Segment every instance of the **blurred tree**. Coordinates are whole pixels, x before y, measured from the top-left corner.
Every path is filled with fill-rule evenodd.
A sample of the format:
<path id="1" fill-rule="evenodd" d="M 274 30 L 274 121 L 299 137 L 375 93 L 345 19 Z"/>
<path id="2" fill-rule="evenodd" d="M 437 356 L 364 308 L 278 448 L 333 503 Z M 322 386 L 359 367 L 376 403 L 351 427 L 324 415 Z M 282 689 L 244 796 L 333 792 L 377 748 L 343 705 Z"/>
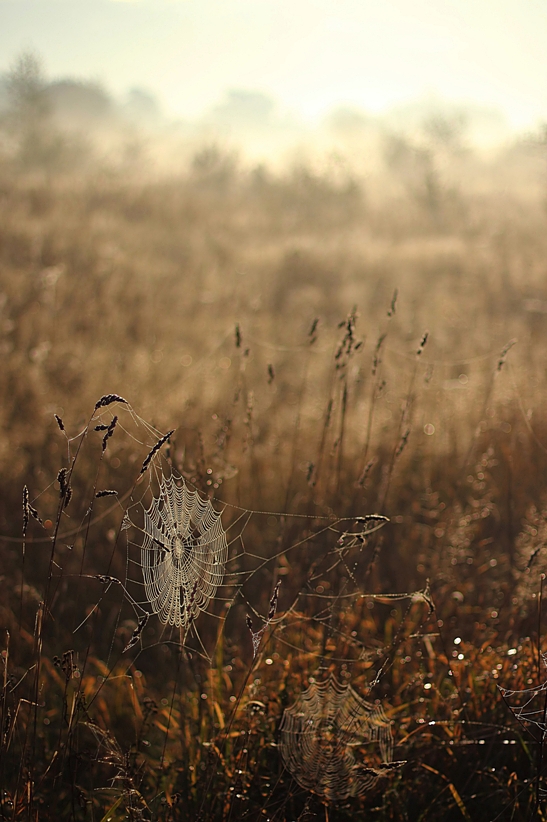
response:
<path id="1" fill-rule="evenodd" d="M 435 161 L 435 155 L 431 148 L 413 144 L 405 135 L 397 134 L 388 134 L 385 139 L 384 154 L 387 166 L 399 179 L 411 197 L 437 221 L 440 217 L 443 192 Z"/>
<path id="2" fill-rule="evenodd" d="M 158 123 L 161 119 L 161 113 L 160 106 L 155 96 L 143 89 L 138 87 L 134 87 L 128 92 L 124 108 L 123 109 L 125 116 L 131 121 L 140 124 L 153 125 Z"/>
<path id="3" fill-rule="evenodd" d="M 7 132 L 14 142 L 16 156 L 22 166 L 27 167 L 38 166 L 50 161 L 57 148 L 51 124 L 51 107 L 48 95 L 47 83 L 44 77 L 40 59 L 32 52 L 23 52 L 17 59 L 7 77 L 7 85 L 8 105 L 4 120 Z"/>
<path id="4" fill-rule="evenodd" d="M 449 151 L 457 152 L 462 150 L 469 125 L 469 117 L 462 111 L 458 111 L 454 113 L 443 113 L 439 111 L 431 114 L 424 119 L 422 126 L 423 131 L 426 138 L 432 145 L 434 149 L 442 148 Z"/>
<path id="5" fill-rule="evenodd" d="M 205 146 L 196 152 L 191 162 L 191 168 L 194 179 L 203 187 L 212 188 L 225 193 L 232 187 L 236 179 L 238 164 L 237 155 L 214 144 Z"/>
<path id="6" fill-rule="evenodd" d="M 113 104 L 109 95 L 100 85 L 94 82 L 65 79 L 50 84 L 47 88 L 47 96 L 52 112 L 66 124 L 87 127 L 96 123 L 106 122 L 112 116 Z"/>

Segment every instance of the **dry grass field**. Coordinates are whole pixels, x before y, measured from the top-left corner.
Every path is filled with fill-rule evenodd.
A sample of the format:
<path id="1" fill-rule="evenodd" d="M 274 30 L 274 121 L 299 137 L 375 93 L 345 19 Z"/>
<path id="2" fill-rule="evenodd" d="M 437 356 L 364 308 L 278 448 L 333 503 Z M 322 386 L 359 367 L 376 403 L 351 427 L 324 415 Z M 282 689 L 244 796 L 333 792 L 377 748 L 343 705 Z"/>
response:
<path id="1" fill-rule="evenodd" d="M 547 683 L 543 572 L 547 567 L 547 388 L 547 188 L 545 143 L 529 139 L 488 158 L 440 146 L 425 149 L 402 137 L 385 138 L 385 167 L 368 178 L 329 165 L 295 164 L 282 171 L 254 168 L 215 146 L 205 146 L 176 171 L 152 173 L 139 153 L 117 161 L 56 148 L 42 133 L 26 144 L 5 138 L 0 166 L 0 415 L 1 653 L 0 818 L 8 820 L 379 820 L 545 820 Z"/>

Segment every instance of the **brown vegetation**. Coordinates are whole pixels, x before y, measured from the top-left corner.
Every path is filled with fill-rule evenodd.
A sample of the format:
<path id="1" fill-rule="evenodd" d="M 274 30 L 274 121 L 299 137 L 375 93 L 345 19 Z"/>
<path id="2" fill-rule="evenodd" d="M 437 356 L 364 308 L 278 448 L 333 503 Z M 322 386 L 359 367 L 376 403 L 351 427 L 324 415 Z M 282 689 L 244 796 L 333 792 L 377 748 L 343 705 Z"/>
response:
<path id="1" fill-rule="evenodd" d="M 494 160 L 429 147 L 427 159 L 401 138 L 390 144 L 383 182 L 300 166 L 279 173 L 247 168 L 217 148 L 203 149 L 181 173 L 154 177 L 136 164 L 89 160 L 83 172 L 43 154 L 21 153 L 12 131 L 0 166 L 1 536 L 4 562 L 0 580 L 3 672 L 0 778 L 3 819 L 350 819 L 403 820 L 544 818 L 544 692 L 501 693 L 540 686 L 546 679 L 541 601 L 544 553 L 547 422 L 544 412 L 547 295 L 544 148 L 540 140 L 519 144 Z M 179 474 L 221 513 L 230 548 L 225 580 L 186 637 L 159 622 L 139 601 L 139 532 L 162 470 Z M 284 766 L 278 749 L 283 712 L 313 682 L 331 674 L 371 704 L 377 699 L 393 725 L 394 769 L 349 736 L 359 764 L 376 772 L 363 795 L 310 792 Z M 376 531 L 360 516 L 387 515 L 389 522 Z"/>

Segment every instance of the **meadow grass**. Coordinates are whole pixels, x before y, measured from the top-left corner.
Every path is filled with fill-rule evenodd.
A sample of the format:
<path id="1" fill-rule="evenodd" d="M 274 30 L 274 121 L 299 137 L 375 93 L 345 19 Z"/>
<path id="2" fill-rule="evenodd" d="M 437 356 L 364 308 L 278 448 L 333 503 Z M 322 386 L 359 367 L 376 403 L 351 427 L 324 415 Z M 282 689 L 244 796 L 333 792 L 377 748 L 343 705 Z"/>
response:
<path id="1" fill-rule="evenodd" d="M 439 176 L 434 199 L 405 183 L 405 170 L 387 173 L 385 189 L 301 167 L 276 174 L 237 167 L 213 151 L 176 176 L 142 180 L 134 169 L 97 166 L 91 175 L 0 169 L 0 348 L 3 357 L 0 525 L 3 557 L 1 611 L 3 670 L 0 770 L 2 818 L 98 820 L 145 819 L 350 819 L 400 820 L 544 818 L 545 626 L 543 595 L 547 421 L 545 417 L 545 213 L 541 190 L 528 179 L 542 156 L 522 147 L 495 163 L 468 157 L 459 189 Z M 144 616 L 140 546 L 145 511 L 158 493 L 158 477 L 172 472 L 220 512 L 230 551 L 224 581 L 187 632 Z M 336 753 L 322 751 L 335 770 L 329 793 L 302 787 L 298 741 L 283 738 L 283 714 L 311 684 L 332 676 L 384 712 L 391 723 L 394 768 L 383 768 L 379 748 L 340 730 L 325 745 L 345 744 L 358 761 L 350 783 L 358 786 L 367 767 L 375 778 L 363 794 L 337 797 Z M 390 520 L 374 531 L 363 519 L 372 513 Z M 293 766 L 281 755 L 289 744 Z"/>

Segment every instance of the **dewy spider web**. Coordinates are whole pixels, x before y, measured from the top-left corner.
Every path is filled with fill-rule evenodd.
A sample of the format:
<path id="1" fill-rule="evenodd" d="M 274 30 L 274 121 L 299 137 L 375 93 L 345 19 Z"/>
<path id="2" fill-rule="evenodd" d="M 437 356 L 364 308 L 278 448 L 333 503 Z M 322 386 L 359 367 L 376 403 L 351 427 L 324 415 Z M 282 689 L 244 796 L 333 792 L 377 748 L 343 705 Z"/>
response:
<path id="1" fill-rule="evenodd" d="M 345 550 L 342 546 L 345 520 L 332 517 L 301 517 L 316 522 L 317 529 L 281 551 L 255 553 L 247 547 L 244 535 L 252 520 L 261 516 L 280 520 L 288 515 L 252 511 L 205 498 L 158 453 L 147 463 L 146 482 L 139 497 L 134 497 L 125 514 L 122 529 L 127 535 L 128 551 L 126 584 L 130 598 L 140 613 L 157 616 L 164 625 L 181 629 L 185 636 L 194 625 L 200 612 L 217 610 L 220 601 L 229 607 L 239 594 L 253 615 L 261 617 L 244 594 L 244 586 L 258 570 L 303 546 L 319 534 L 325 534 L 327 544 L 322 547 L 331 570 L 342 562 Z M 385 516 L 358 517 L 359 534 L 371 533 L 387 521 Z M 266 543 L 261 529 L 255 528 L 253 536 L 260 537 L 261 549 Z"/>
<path id="2" fill-rule="evenodd" d="M 138 645 L 136 656 L 163 643 L 182 646 L 201 655 L 206 664 L 223 663 L 233 656 L 244 657 L 241 644 L 236 645 L 246 618 L 241 605 L 272 629 L 265 632 L 250 619 L 253 657 L 249 673 L 261 664 L 260 646 L 269 643 L 268 654 L 276 659 L 273 646 L 277 641 L 298 650 L 293 664 L 309 666 L 315 656 L 327 664 L 369 662 L 362 654 L 386 655 L 381 647 L 361 647 L 356 634 L 344 644 L 344 616 L 351 615 L 359 599 L 366 608 L 365 598 L 390 607 L 397 600 L 428 602 L 427 593 L 369 594 L 363 567 L 376 553 L 367 543 L 369 535 L 388 522 L 382 515 L 343 517 L 256 511 L 213 499 L 191 484 L 194 479 L 205 488 L 209 471 L 205 457 L 199 470 L 187 468 L 184 477 L 171 465 L 168 436 L 147 425 L 126 403 L 109 394 L 98 403 L 90 422 L 78 437 L 68 440 L 69 449 L 88 439 L 93 447 L 102 442 L 101 465 L 127 452 L 128 465 L 136 465 L 136 479 L 129 491 L 120 496 L 97 479 L 79 530 L 86 534 L 97 500 L 114 495 L 122 515 L 121 534 L 127 541 L 126 567 L 120 568 L 119 536 L 113 537 L 111 559 L 92 556 L 91 550 L 77 558 L 80 577 L 99 581 L 106 587 L 75 629 L 99 619 L 109 589 L 118 590 L 120 599 L 111 612 L 116 624 L 109 651 L 122 639 L 121 655 Z M 392 746 L 390 726 L 381 708 L 369 704 L 333 676 L 324 684 L 312 685 L 284 716 L 282 754 L 287 767 L 300 785 L 331 799 L 357 796 L 368 790 L 389 767 Z M 172 694 L 173 705 L 180 676 L 194 675 L 203 695 L 203 668 L 190 652 L 179 654 Z M 131 637 L 125 617 L 130 607 L 139 619 Z M 218 630 L 208 631 L 205 612 L 217 619 Z M 71 553 L 67 552 L 67 569 L 57 565 L 60 575 L 69 575 Z M 370 757 L 365 754 L 365 745 L 376 746 Z M 379 679 L 386 667 L 381 665 L 375 681 Z M 127 669 L 137 661 L 133 652 Z M 258 688 L 259 678 L 248 687 Z M 169 722 L 164 733 L 167 746 Z"/>
<path id="3" fill-rule="evenodd" d="M 189 490 L 183 478 L 178 481 L 172 476 L 161 478 L 158 497 L 153 497 L 149 507 L 144 510 L 143 539 L 141 549 L 141 557 L 145 594 L 153 614 L 157 614 L 161 622 L 187 630 L 200 611 L 204 611 L 223 580 L 228 552 L 226 535 L 221 523 L 221 516 L 216 512 L 208 499 L 202 500 L 196 491 Z"/>
<path id="4" fill-rule="evenodd" d="M 208 661 L 229 617 L 230 636 L 234 619 L 245 625 L 245 614 L 232 606 L 242 604 L 253 626 L 253 635 L 263 635 L 267 623 L 275 634 L 275 641 L 300 648 L 305 640 L 306 652 L 322 660 L 325 654 L 321 646 L 326 627 L 333 638 L 345 627 L 334 628 L 338 611 L 346 613 L 361 597 L 381 602 L 424 599 L 424 591 L 386 595 L 369 593 L 363 583 L 362 564 L 370 561 L 369 536 L 388 522 L 386 517 L 374 514 L 352 517 L 250 510 L 209 496 L 216 486 L 216 476 L 203 459 L 202 475 L 197 471 L 178 473 L 170 458 L 168 437 L 147 424 L 127 403 L 115 409 L 118 415 L 116 448 L 124 448 L 121 431 L 131 439 L 129 457 L 135 457 L 135 444 L 142 450 L 143 463 L 136 482 L 131 490 L 120 530 L 127 544 L 125 573 L 112 578 L 109 564 L 106 575 L 94 575 L 109 586 L 119 581 L 126 602 L 139 620 L 131 638 L 126 635 L 125 653 L 138 644 L 142 653 L 150 642 L 179 642 Z M 112 407 L 108 405 L 92 420 L 101 436 L 111 423 Z M 279 579 L 279 604 L 274 619 L 266 618 L 267 604 Z M 365 658 L 362 645 L 354 641 L 347 662 Z M 207 495 L 193 485 L 194 473 L 198 481 L 212 485 Z M 156 616 L 163 629 L 159 636 L 149 618 Z M 128 623 L 120 610 L 119 621 L 126 632 Z M 306 635 L 305 624 L 316 627 Z M 378 656 L 379 649 L 370 652 Z"/>
<path id="5" fill-rule="evenodd" d="M 284 765 L 301 787 L 312 791 L 327 800 L 343 800 L 353 796 L 360 796 L 373 787 L 391 762 L 393 749 L 391 724 L 381 705 L 370 703 L 359 697 L 349 684 L 341 684 L 332 673 L 326 681 L 312 683 L 289 708 L 285 709 L 280 729 L 280 749 Z M 375 749 L 364 759 L 362 749 L 372 743 Z M 356 750 L 360 750 L 359 762 L 356 756 Z"/>
<path id="6" fill-rule="evenodd" d="M 528 689 L 518 690 L 511 690 L 498 686 L 499 691 L 512 714 L 528 731 L 535 740 L 543 744 L 547 737 L 547 680 L 539 685 Z M 547 655 L 541 654 L 543 666 L 547 668 Z"/>

